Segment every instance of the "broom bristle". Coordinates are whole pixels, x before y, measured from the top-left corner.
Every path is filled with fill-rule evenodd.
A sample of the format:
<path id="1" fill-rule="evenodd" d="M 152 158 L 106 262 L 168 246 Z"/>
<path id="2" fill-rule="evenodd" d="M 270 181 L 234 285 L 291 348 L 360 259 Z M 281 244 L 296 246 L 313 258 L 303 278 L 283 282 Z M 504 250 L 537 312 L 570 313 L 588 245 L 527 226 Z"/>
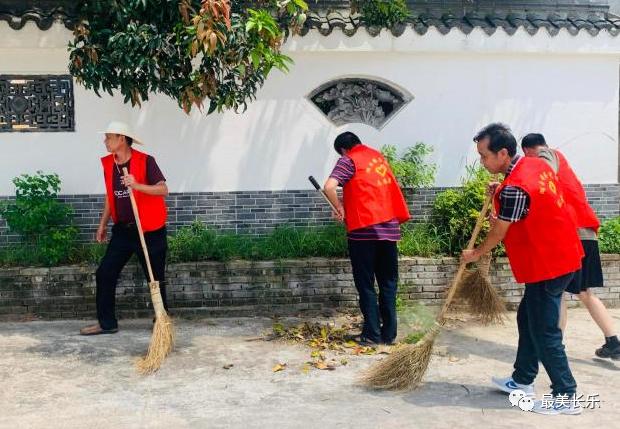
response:
<path id="1" fill-rule="evenodd" d="M 157 315 L 150 344 L 146 356 L 142 358 L 138 358 L 135 363 L 137 371 L 142 374 L 149 374 L 158 370 L 161 366 L 163 361 L 173 349 L 174 341 L 174 329 L 172 320 L 165 311 Z"/>
<path id="2" fill-rule="evenodd" d="M 482 274 L 479 270 L 468 270 L 463 277 L 459 288 L 456 294 L 457 298 L 463 300 L 468 304 L 469 312 L 478 317 L 483 324 L 503 323 L 505 319 L 506 306 L 504 300 L 499 294 L 496 288 L 491 285 L 487 277 Z"/>
<path id="3" fill-rule="evenodd" d="M 434 326 L 427 333 L 418 343 L 401 347 L 377 364 L 363 377 L 362 381 L 365 385 L 376 389 L 389 390 L 409 390 L 417 387 L 421 383 L 430 363 L 434 342 L 440 331 L 439 326 Z"/>

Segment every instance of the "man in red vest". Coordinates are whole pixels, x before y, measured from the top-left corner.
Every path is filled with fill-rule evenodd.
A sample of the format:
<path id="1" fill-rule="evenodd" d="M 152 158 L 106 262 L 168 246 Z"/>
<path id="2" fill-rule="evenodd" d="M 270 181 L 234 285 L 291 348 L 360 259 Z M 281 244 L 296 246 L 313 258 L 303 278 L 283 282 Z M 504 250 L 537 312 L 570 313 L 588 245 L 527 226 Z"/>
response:
<path id="1" fill-rule="evenodd" d="M 159 281 L 161 293 L 166 310 L 167 306 L 164 271 L 167 246 L 167 235 L 165 226 L 167 214 L 164 198 L 169 192 L 163 176 L 153 157 L 132 148 L 133 144 L 143 144 L 127 124 L 120 122 L 111 122 L 106 130 L 104 142 L 107 150 L 111 154 L 101 158 L 102 162 L 107 194 L 99 226 L 96 235 L 96 240 L 101 243 L 107 240 L 107 225 L 111 217 L 113 221 L 112 237 L 96 274 L 97 295 L 96 302 L 98 323 L 81 329 L 81 335 L 94 335 L 115 333 L 119 330 L 115 312 L 115 295 L 117 282 L 121 271 L 132 255 L 136 254 L 148 280 L 147 269 L 129 196 L 129 187 L 133 190 L 155 280 Z M 129 175 L 123 175 L 123 167 L 128 169 Z"/>
<path id="2" fill-rule="evenodd" d="M 348 247 L 353 270 L 354 281 L 359 295 L 359 305 L 364 318 L 362 333 L 352 339 L 362 345 L 376 346 L 380 342 L 392 345 L 397 334 L 396 299 L 398 276 L 398 258 L 397 243 L 401 238 L 399 225 L 409 220 L 410 216 L 404 197 L 387 162 L 380 152 L 362 144 L 359 138 L 351 132 L 341 133 L 335 140 L 334 148 L 341 157 L 324 186 L 325 193 L 338 210 L 337 219 L 345 223 L 347 231 Z M 337 186 L 343 186 L 343 204 L 337 197 Z M 374 285 L 376 277 L 379 288 L 378 304 Z"/>
<path id="3" fill-rule="evenodd" d="M 598 245 L 597 235 L 600 223 L 595 213 L 588 203 L 585 192 L 579 180 L 562 153 L 547 146 L 544 135 L 533 133 L 525 136 L 522 140 L 521 146 L 526 156 L 533 157 L 539 157 L 547 162 L 558 175 L 562 186 L 562 190 L 569 210 L 576 221 L 578 234 L 581 240 L 585 255 L 582 260 L 582 269 L 576 272 L 574 278 L 566 288 L 566 292 L 577 295 L 605 336 L 605 344 L 595 351 L 596 357 L 620 360 L 620 344 L 617 337 L 612 319 L 604 305 L 591 288 L 603 287 L 603 275 Z M 562 309 L 560 327 L 565 331 L 567 316 L 566 300 L 562 300 Z"/>
<path id="4" fill-rule="evenodd" d="M 578 414 L 582 411 L 578 403 L 567 401 L 576 394 L 576 382 L 571 372 L 562 342 L 562 332 L 559 326 L 560 310 L 563 292 L 574 276 L 574 272 L 580 269 L 583 252 L 573 219 L 568 213 L 567 205 L 556 173 L 542 159 L 516 156 L 517 143 L 509 128 L 502 124 L 492 124 L 482 129 L 474 138 L 482 164 L 490 173 L 505 173 L 505 179 L 495 192 L 494 201 L 497 218 L 484 241 L 476 249 L 462 251 L 462 262 L 474 262 L 503 241 L 516 282 L 525 283 L 524 296 L 519 306 L 517 317 L 519 336 L 517 355 L 512 376 L 507 378 L 492 378 L 493 384 L 501 390 L 509 393 L 521 389 L 527 396 L 534 396 L 534 380 L 538 374 L 539 360 L 543 364 L 552 383 L 552 393 L 556 399 L 549 408 L 546 402 L 539 401 L 535 403 L 533 411 L 543 414 Z"/>

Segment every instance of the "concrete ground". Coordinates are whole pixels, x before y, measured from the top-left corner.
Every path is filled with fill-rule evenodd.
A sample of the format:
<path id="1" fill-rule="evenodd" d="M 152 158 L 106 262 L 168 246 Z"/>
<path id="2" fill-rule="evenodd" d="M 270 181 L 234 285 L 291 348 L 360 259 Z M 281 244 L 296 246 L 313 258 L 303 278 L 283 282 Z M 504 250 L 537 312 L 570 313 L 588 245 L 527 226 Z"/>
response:
<path id="1" fill-rule="evenodd" d="M 486 327 L 460 321 L 442 335 L 424 385 L 417 390 L 408 392 L 380 392 L 366 390 L 357 384 L 358 376 L 382 356 L 350 356 L 348 364 L 333 371 L 301 370 L 303 362 L 309 360 L 310 350 L 304 346 L 279 342 L 250 341 L 272 326 L 273 320 L 259 318 L 177 321 L 177 346 L 160 371 L 152 376 L 136 375 L 131 361 L 147 348 L 151 330 L 150 320 L 122 321 L 119 334 L 85 338 L 77 335 L 81 321 L 0 323 L 0 428 L 113 428 L 118 429 L 141 428 L 366 428 L 462 428 L 475 426 L 488 428 L 556 427 L 605 428 L 617 427 L 620 408 L 620 363 L 595 358 L 592 351 L 601 344 L 602 336 L 584 309 L 574 309 L 569 312 L 569 326 L 566 342 L 572 370 L 584 395 L 599 394 L 600 409 L 588 409 L 580 416 L 540 416 L 511 407 L 507 396 L 490 388 L 489 377 L 510 375 L 517 342 L 514 312 L 505 326 Z M 537 398 L 548 391 L 549 381 L 544 371 L 537 380 Z M 279 363 L 287 363 L 285 370 L 274 373 L 272 367 Z M 620 320 L 620 310 L 612 310 L 613 317 Z"/>

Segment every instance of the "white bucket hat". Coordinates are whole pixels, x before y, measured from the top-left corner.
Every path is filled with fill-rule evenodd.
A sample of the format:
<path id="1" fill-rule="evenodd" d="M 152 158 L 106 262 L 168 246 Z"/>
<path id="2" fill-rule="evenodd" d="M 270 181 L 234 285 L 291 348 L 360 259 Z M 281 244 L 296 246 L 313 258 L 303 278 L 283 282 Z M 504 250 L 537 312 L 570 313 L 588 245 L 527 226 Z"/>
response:
<path id="1" fill-rule="evenodd" d="M 141 139 L 134 133 L 130 125 L 126 123 L 119 121 L 111 121 L 108 125 L 105 131 L 99 132 L 99 134 L 118 134 L 126 136 L 132 138 L 133 141 L 138 144 L 144 144 Z"/>

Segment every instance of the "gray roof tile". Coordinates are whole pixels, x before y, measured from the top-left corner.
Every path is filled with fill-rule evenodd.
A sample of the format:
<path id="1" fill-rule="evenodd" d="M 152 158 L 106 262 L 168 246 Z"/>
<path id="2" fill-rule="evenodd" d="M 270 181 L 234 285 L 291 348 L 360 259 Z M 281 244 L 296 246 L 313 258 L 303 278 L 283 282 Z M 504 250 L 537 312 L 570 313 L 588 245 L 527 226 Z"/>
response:
<path id="1" fill-rule="evenodd" d="M 615 36 L 620 35 L 620 18 L 610 13 L 608 2 L 601 0 L 513 0 L 501 2 L 492 0 L 405 0 L 412 13 L 413 17 L 389 30 L 396 36 L 402 35 L 407 27 L 411 27 L 416 33 L 423 35 L 431 28 L 435 28 L 443 35 L 458 30 L 468 35 L 474 28 L 481 28 L 487 35 L 492 35 L 500 28 L 511 36 L 521 27 L 532 36 L 542 29 L 555 36 L 564 28 L 573 36 L 584 30 L 594 36 L 603 31 Z M 72 0 L 1 0 L 0 5 L 0 21 L 4 20 L 14 29 L 20 29 L 29 21 L 35 22 L 40 29 L 47 30 L 56 21 L 61 21 L 69 29 L 73 28 L 77 20 L 75 6 L 76 2 Z M 347 36 L 353 36 L 359 28 L 365 27 L 371 35 L 378 35 L 381 29 L 367 26 L 359 13 L 350 13 L 348 0 L 319 0 L 309 3 L 312 10 L 302 30 L 302 36 L 314 28 L 327 37 L 335 29 L 339 29 Z"/>
<path id="2" fill-rule="evenodd" d="M 594 36 L 603 31 L 615 36 L 620 34 L 620 18 L 610 13 L 608 2 L 593 0 L 523 0 L 500 2 L 492 0 L 405 0 L 413 15 L 405 24 L 421 35 L 425 34 L 429 28 L 434 28 L 444 35 L 456 29 L 468 35 L 475 28 L 481 28 L 487 35 L 492 35 L 500 28 L 511 36 L 521 27 L 532 36 L 542 29 L 554 37 L 564 28 L 573 36 L 583 30 Z M 313 7 L 317 11 L 312 12 L 313 19 L 306 22 L 303 34 L 317 27 L 318 22 L 335 27 L 338 20 L 350 17 L 351 27 L 344 33 L 350 37 L 358 29 L 366 26 L 359 14 L 349 16 L 348 3 L 340 0 L 319 0 Z M 339 12 L 327 14 L 323 12 L 322 6 Z M 371 35 L 379 34 L 376 28 L 368 29 Z M 400 35 L 403 31 L 400 27 L 391 34 Z"/>

